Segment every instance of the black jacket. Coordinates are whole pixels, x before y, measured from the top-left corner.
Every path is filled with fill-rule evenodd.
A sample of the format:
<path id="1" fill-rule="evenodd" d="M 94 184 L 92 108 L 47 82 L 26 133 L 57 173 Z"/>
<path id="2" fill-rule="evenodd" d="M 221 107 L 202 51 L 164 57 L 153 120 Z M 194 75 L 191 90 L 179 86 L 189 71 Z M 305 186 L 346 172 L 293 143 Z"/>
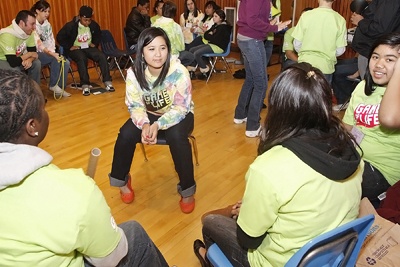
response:
<path id="1" fill-rule="evenodd" d="M 204 38 L 209 41 L 209 43 L 216 45 L 225 51 L 230 41 L 230 37 L 232 30 L 232 26 L 229 25 L 225 23 L 223 23 L 219 25 L 215 24 L 208 30 L 204 33 Z"/>
<path id="2" fill-rule="evenodd" d="M 137 9 L 138 8 L 134 7 L 128 16 L 124 30 L 127 38 L 127 40 L 129 47 L 133 45 L 137 44 L 137 41 L 140 34 L 143 30 L 151 26 L 150 17 L 146 15 L 142 15 Z"/>
<path id="3" fill-rule="evenodd" d="M 66 23 L 58 33 L 56 37 L 57 41 L 58 42 L 60 46 L 62 46 L 64 50 L 63 54 L 64 56 L 68 56 L 70 49 L 73 45 L 77 37 L 78 33 L 79 18 L 78 17 L 74 17 L 70 22 Z M 92 38 L 92 43 L 97 47 L 98 47 L 101 41 L 101 30 L 99 24 L 98 24 L 93 20 L 92 20 L 89 26 L 91 32 Z"/>
<path id="4" fill-rule="evenodd" d="M 373 44 L 377 39 L 386 34 L 394 32 L 400 32 L 400 0 L 373 0 L 365 10 L 361 14 L 364 18 L 358 23 L 352 43 L 352 46 L 354 50 L 363 56 L 368 58 L 371 51 L 370 51 Z"/>

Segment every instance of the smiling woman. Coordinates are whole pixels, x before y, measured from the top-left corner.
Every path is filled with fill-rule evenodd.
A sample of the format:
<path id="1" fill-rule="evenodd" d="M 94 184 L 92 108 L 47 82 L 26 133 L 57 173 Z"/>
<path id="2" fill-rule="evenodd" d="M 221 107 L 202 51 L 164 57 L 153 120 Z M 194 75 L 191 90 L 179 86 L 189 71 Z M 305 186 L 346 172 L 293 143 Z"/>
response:
<path id="1" fill-rule="evenodd" d="M 349 106 L 344 116 L 343 120 L 347 125 L 347 129 L 353 133 L 363 153 L 363 158 L 366 164 L 363 176 L 362 191 L 363 197 L 368 197 L 373 204 L 379 205 L 379 195 L 386 191 L 389 187 L 399 181 L 400 166 L 398 163 L 398 156 L 400 152 L 400 130 L 390 130 L 380 123 L 378 116 L 380 105 L 387 86 L 393 77 L 396 63 L 400 55 L 399 51 L 400 47 L 400 33 L 392 33 L 377 40 L 373 46 L 364 80 L 358 84 L 350 100 Z"/>
<path id="2" fill-rule="evenodd" d="M 194 127 L 192 92 L 192 87 L 188 71 L 175 57 L 171 57 L 170 51 L 171 49 L 170 42 L 165 32 L 159 28 L 152 27 L 145 30 L 140 34 L 137 45 L 137 54 L 135 64 L 128 72 L 126 86 L 126 103 L 131 116 L 121 128 L 114 149 L 114 154 L 111 173 L 109 174 L 111 186 L 119 187 L 122 201 L 130 204 L 134 199 L 134 194 L 131 184 L 131 176 L 129 172 L 132 162 L 136 144 L 141 142 L 150 145 L 156 144 L 158 132 L 163 130 L 179 177 L 178 192 L 181 196 L 180 205 L 182 212 L 189 213 L 193 211 L 195 206 L 194 196 L 196 189 L 196 184 L 194 180 L 194 174 L 191 148 L 188 138 Z"/>

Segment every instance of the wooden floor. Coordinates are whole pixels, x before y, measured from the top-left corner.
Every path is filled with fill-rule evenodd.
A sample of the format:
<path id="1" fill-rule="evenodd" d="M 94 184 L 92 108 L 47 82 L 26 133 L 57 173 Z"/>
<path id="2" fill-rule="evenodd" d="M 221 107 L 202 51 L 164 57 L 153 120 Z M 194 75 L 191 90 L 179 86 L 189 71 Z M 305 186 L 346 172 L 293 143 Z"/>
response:
<path id="1" fill-rule="evenodd" d="M 96 172 L 95 181 L 103 192 L 115 218 L 118 223 L 130 220 L 135 220 L 141 223 L 165 257 L 168 263 L 180 267 L 201 266 L 192 250 L 193 240 L 201 237 L 201 225 L 200 218 L 203 213 L 212 209 L 223 207 L 241 199 L 244 189 L 244 176 L 249 165 L 256 158 L 257 139 L 245 137 L 245 125 L 236 125 L 232 123 L 234 110 L 243 80 L 234 79 L 230 73 L 218 73 L 213 75 L 208 84 L 198 80 L 193 81 L 193 98 L 195 105 L 195 128 L 193 133 L 197 140 L 200 165 L 195 167 L 195 178 L 197 183 L 196 208 L 192 214 L 182 214 L 178 204 L 180 197 L 175 189 L 178 180 L 169 151 L 168 146 L 145 146 L 149 160 L 145 162 L 139 147 L 136 151 L 131 169 L 132 183 L 136 197 L 134 202 L 128 205 L 121 202 L 118 189 L 109 186 L 108 175 L 110 171 L 114 145 L 119 129 L 129 116 L 124 100 L 125 92 L 125 84 L 117 71 L 114 76 L 114 84 L 116 92 L 84 97 L 79 90 L 67 88 L 68 92 L 72 93 L 72 97 L 56 101 L 43 82 L 42 87 L 48 100 L 47 107 L 50 118 L 50 127 L 46 138 L 39 146 L 53 155 L 55 164 L 62 168 L 82 168 L 86 170 L 90 150 L 96 146 L 102 150 Z M 275 77 L 281 66 L 277 65 L 268 68 L 271 79 Z M 92 81 L 99 83 L 97 74 L 90 70 Z M 265 117 L 266 110 L 262 110 L 262 117 Z M 235 70 L 244 66 L 236 65 Z"/>

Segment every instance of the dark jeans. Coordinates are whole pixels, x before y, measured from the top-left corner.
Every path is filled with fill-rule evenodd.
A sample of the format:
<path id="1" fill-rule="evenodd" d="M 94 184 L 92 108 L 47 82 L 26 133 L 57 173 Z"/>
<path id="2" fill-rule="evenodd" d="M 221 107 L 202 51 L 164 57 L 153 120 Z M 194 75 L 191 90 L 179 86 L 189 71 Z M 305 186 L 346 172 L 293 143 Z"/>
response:
<path id="1" fill-rule="evenodd" d="M 204 43 L 197 46 L 190 48 L 189 52 L 193 54 L 195 59 L 192 63 L 191 66 L 195 67 L 198 63 L 199 68 L 204 69 L 207 67 L 207 62 L 203 59 L 203 55 L 209 53 L 214 53 L 210 45 Z"/>
<path id="2" fill-rule="evenodd" d="M 103 52 L 98 49 L 94 47 L 90 47 L 85 49 L 80 49 L 74 50 L 69 52 L 69 57 L 77 63 L 79 76 L 80 76 L 80 85 L 90 85 L 90 80 L 88 72 L 87 63 L 88 65 L 88 58 L 98 63 L 101 71 L 102 77 L 103 82 L 110 81 L 112 80 L 109 72 L 109 68 L 108 63 L 106 57 Z"/>
<path id="3" fill-rule="evenodd" d="M 117 267 L 137 267 L 141 266 L 145 267 L 150 266 L 155 267 L 164 266 L 168 266 L 168 264 L 159 250 L 150 238 L 146 232 L 140 224 L 135 221 L 129 221 L 118 225 L 124 232 L 127 238 L 128 242 L 128 252 L 126 256 L 120 261 Z M 92 267 L 92 265 L 86 261 L 85 262 L 84 267 Z"/>
<path id="4" fill-rule="evenodd" d="M 368 162 L 364 160 L 365 164 L 363 175 L 362 188 L 362 198 L 367 197 L 375 207 L 379 206 L 380 200 L 377 198 L 381 193 L 386 192 L 390 185 L 380 171 L 374 167 Z"/>
<path id="5" fill-rule="evenodd" d="M 174 161 L 175 169 L 179 176 L 178 193 L 183 197 L 188 197 L 193 195 L 196 190 L 196 185 L 194 179 L 194 171 L 192 157 L 192 149 L 188 137 L 194 127 L 194 114 L 189 112 L 183 120 L 177 124 L 165 130 L 160 130 L 158 134 L 162 131 L 164 131 L 166 140 L 169 146 L 173 161 Z M 123 187 L 127 182 L 128 176 L 131 166 L 136 146 L 136 144 L 141 142 L 141 134 L 142 130 L 136 127 L 130 117 L 120 129 L 115 145 L 112 165 L 112 169 L 110 175 L 110 186 Z M 159 117 L 149 113 L 147 113 L 151 124 L 159 118 Z"/>
<path id="6" fill-rule="evenodd" d="M 354 74 L 358 69 L 357 62 L 357 58 L 353 58 L 349 59 L 343 59 L 339 60 L 335 66 L 335 71 L 332 78 L 332 86 L 335 96 L 337 100 L 337 104 L 343 104 L 349 99 L 357 84 L 356 82 L 348 80 L 347 76 Z"/>
<path id="7" fill-rule="evenodd" d="M 214 243 L 216 243 L 234 267 L 250 267 L 247 256 L 248 250 L 240 246 L 237 239 L 237 227 L 236 220 L 222 215 L 218 215 L 210 214 L 204 218 L 202 230 L 203 238 L 207 249 L 209 247 Z"/>
<path id="8" fill-rule="evenodd" d="M 202 40 L 202 36 L 199 36 L 195 38 L 191 43 L 187 44 L 185 44 L 185 50 L 188 51 L 192 48 L 199 45 L 204 44 Z"/>

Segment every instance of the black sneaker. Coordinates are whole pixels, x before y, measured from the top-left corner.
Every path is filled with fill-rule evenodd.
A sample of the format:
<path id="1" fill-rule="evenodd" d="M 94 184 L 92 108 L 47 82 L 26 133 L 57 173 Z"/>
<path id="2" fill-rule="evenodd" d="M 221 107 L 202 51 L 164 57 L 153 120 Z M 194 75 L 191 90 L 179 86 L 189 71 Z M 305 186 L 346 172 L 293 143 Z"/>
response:
<path id="1" fill-rule="evenodd" d="M 202 80 L 207 80 L 208 77 L 210 73 L 210 71 L 204 73 L 202 72 L 201 72 L 197 75 L 197 79 Z"/>
<path id="2" fill-rule="evenodd" d="M 193 71 L 189 71 L 190 77 L 191 80 L 195 80 L 196 78 L 195 72 Z"/>

